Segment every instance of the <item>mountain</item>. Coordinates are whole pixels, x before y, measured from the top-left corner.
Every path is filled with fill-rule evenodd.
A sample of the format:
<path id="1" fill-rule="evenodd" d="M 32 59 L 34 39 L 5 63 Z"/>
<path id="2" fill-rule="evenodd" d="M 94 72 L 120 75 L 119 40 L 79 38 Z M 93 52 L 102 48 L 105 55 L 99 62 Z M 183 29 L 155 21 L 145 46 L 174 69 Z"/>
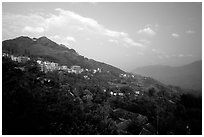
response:
<path id="1" fill-rule="evenodd" d="M 103 80 L 107 82 L 110 81 L 114 82 L 119 81 L 122 83 L 124 82 L 123 78 L 124 80 L 129 82 L 125 82 L 126 84 L 122 84 L 123 86 L 126 85 L 130 85 L 135 88 L 135 90 L 140 86 L 142 90 L 146 91 L 150 88 L 154 88 L 160 90 L 161 87 L 165 88 L 167 92 L 168 91 L 173 90 L 164 84 L 154 79 L 145 77 L 138 75 L 133 75 L 132 73 L 128 73 L 115 67 L 102 62 L 99 62 L 92 59 L 89 59 L 83 56 L 78 54 L 74 49 L 70 49 L 66 46 L 61 44 L 58 44 L 44 36 L 39 38 L 30 38 L 26 36 L 22 36 L 14 39 L 6 40 L 2 42 L 2 49 L 4 53 L 7 53 L 19 56 L 19 55 L 23 55 L 32 57 L 36 59 L 40 57 L 44 60 L 51 61 L 58 63 L 60 64 L 58 65 L 68 65 L 66 66 L 70 67 L 73 65 L 78 65 L 82 67 L 82 68 L 95 69 L 99 68 L 101 69 L 103 73 L 99 76 L 98 80 Z M 122 86 L 119 83 L 119 85 L 115 84 L 118 86 Z M 122 74 L 126 74 L 122 76 L 121 77 Z"/>
<path id="2" fill-rule="evenodd" d="M 36 57 L 40 57 L 49 61 L 52 61 L 60 64 L 61 65 L 66 65 L 69 67 L 73 65 L 78 65 L 82 67 L 82 68 L 95 69 L 100 68 L 104 71 L 110 71 L 113 73 L 124 73 L 124 71 L 110 65 L 90 59 L 87 58 L 78 54 L 74 49 L 70 49 L 66 46 L 61 44 L 56 43 L 44 36 L 39 38 L 30 38 L 26 36 L 22 36 L 17 38 L 3 41 L 2 44 L 2 48 L 3 52 L 10 53 L 16 55 L 22 55 Z"/>
<path id="3" fill-rule="evenodd" d="M 77 134 L 82 135 L 86 134 L 101 135 L 112 135 L 161 134 L 201 134 L 202 120 L 202 98 L 189 95 L 184 95 L 183 89 L 172 86 L 168 86 L 152 78 L 125 72 L 113 66 L 90 59 L 84 57 L 80 55 L 73 49 L 66 48 L 68 46 L 58 44 L 45 37 L 36 38 L 22 37 L 17 37 L 19 38 L 3 41 L 2 44 L 3 53 L 10 53 L 2 55 L 2 98 L 4 98 L 2 104 L 3 119 L 2 130 L 3 134 L 46 134 L 50 135 L 55 134 L 71 134 L 69 135 Z M 83 68 L 88 68 L 92 69 L 101 68 L 102 71 L 95 73 L 92 71 L 85 71 L 79 74 L 70 73 L 67 71 L 52 71 L 45 73 L 39 70 L 36 61 L 39 57 L 45 61 L 53 61 L 63 65 L 79 65 Z M 24 62 L 13 61 L 11 55 L 18 56 L 24 55 L 30 57 L 30 61 Z M 167 65 L 163 68 L 170 68 Z M 192 67 L 186 66 L 187 68 L 192 69 Z"/>
<path id="4" fill-rule="evenodd" d="M 137 68 L 135 70 L 131 71 L 136 74 L 140 74 L 146 76 L 151 77 L 160 81 L 166 84 L 171 85 L 180 86 L 181 88 L 198 90 L 202 90 L 202 61 L 201 60 L 182 66 L 176 67 L 164 66 L 160 65 L 148 66 Z"/>

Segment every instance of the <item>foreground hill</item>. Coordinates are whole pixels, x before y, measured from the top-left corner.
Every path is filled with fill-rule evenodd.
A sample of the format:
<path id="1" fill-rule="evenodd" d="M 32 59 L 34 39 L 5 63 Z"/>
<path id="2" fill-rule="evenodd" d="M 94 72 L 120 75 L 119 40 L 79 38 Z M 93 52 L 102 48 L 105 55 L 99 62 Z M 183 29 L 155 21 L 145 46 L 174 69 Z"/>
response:
<path id="1" fill-rule="evenodd" d="M 166 84 L 171 85 L 179 86 L 186 89 L 202 90 L 202 61 L 200 60 L 201 61 L 197 61 L 190 64 L 178 67 L 162 66 L 157 65 L 153 66 L 147 66 L 138 68 L 132 71 L 136 74 L 140 74 L 142 75 L 151 77 L 160 81 Z"/>
<path id="2" fill-rule="evenodd" d="M 189 95 L 180 95 L 174 87 L 169 88 L 150 78 L 144 77 L 137 75 L 123 74 L 116 76 L 112 79 L 109 73 L 105 72 L 97 73 L 84 72 L 80 74 L 69 73 L 60 71 L 54 71 L 45 73 L 40 71 L 35 60 L 30 60 L 24 63 L 20 63 L 3 56 L 2 61 L 2 134 L 7 135 L 91 135 L 138 135 L 159 134 L 163 135 L 168 134 L 202 134 L 202 98 Z"/>
<path id="3" fill-rule="evenodd" d="M 83 68 L 94 69 L 101 68 L 103 72 L 104 71 L 110 71 L 113 73 L 119 74 L 120 73 L 124 73 L 123 71 L 117 68 L 110 65 L 104 63 L 98 62 L 94 60 L 86 58 L 85 57 L 78 54 L 74 49 L 70 49 L 64 45 L 56 43 L 46 37 L 41 37 L 37 39 L 35 38 L 31 38 L 22 36 L 17 38 L 9 40 L 6 40 L 2 42 L 2 46 L 3 52 L 5 52 L 16 55 L 34 56 L 43 58 L 49 61 L 52 61 L 61 64 L 66 65 L 69 67 L 73 65 L 78 65 L 82 67 Z"/>

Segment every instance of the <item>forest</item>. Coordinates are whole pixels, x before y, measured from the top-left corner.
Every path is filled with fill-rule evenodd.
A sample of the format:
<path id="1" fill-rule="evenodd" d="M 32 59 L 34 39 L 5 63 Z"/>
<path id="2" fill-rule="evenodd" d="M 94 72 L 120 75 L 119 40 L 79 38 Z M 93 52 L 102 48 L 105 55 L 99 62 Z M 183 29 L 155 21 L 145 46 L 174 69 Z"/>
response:
<path id="1" fill-rule="evenodd" d="M 56 71 L 47 73 L 41 72 L 36 62 L 32 60 L 22 63 L 15 62 L 6 57 L 2 57 L 2 134 L 5 135 L 136 135 L 140 134 L 165 135 L 173 134 L 178 135 L 202 135 L 202 97 L 183 93 L 178 95 L 176 94 L 171 94 L 165 90 L 165 88 L 158 90 L 151 88 L 141 96 L 135 96 L 134 89 L 128 86 L 123 86 L 119 89 L 117 88 L 110 85 L 108 80 L 117 77 L 113 75 L 97 74 L 93 76 L 90 80 L 86 80 L 81 74 L 72 74 Z M 109 93 L 119 91 L 124 94 L 122 96 L 116 95 L 115 97 Z M 125 82 L 128 83 L 127 79 Z"/>

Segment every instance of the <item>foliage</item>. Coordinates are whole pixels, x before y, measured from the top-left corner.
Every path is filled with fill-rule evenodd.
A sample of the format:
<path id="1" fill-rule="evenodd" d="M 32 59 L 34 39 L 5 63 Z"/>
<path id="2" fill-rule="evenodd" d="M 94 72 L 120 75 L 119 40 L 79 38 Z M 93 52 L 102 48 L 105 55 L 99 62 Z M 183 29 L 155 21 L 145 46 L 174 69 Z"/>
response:
<path id="1" fill-rule="evenodd" d="M 154 129 L 151 134 L 201 134 L 202 120 L 202 98 L 188 94 L 181 95 L 180 100 L 173 102 L 175 97 L 172 93 L 166 93 L 167 91 L 163 88 L 156 92 L 153 88 L 143 95 L 135 98 L 134 93 L 134 88 L 127 85 L 120 88 L 114 88 L 108 85 L 108 81 L 106 80 L 107 74 L 96 74 L 89 80 L 85 80 L 81 74 L 69 74 L 56 71 L 47 73 L 40 72 L 36 62 L 31 60 L 23 64 L 11 61 L 10 59 L 3 57 L 2 64 L 2 127 L 2 134 L 35 134 L 58 135 L 72 134 L 73 135 L 96 135 L 101 134 L 105 135 L 118 134 L 139 134 L 147 123 L 140 125 L 135 117 L 140 114 L 148 118 L 148 123 L 151 123 Z M 123 115 L 127 124 L 127 129 L 120 129 L 120 125 L 124 124 L 121 118 Z M 115 96 L 109 95 L 111 91 L 124 93 L 124 96 Z M 115 109 L 123 109 L 120 115 L 115 114 Z M 110 80 L 117 77 L 110 76 Z M 106 88 L 106 92 L 102 90 Z M 120 82 L 119 77 L 117 82 Z M 22 66 L 24 69 L 20 69 Z"/>

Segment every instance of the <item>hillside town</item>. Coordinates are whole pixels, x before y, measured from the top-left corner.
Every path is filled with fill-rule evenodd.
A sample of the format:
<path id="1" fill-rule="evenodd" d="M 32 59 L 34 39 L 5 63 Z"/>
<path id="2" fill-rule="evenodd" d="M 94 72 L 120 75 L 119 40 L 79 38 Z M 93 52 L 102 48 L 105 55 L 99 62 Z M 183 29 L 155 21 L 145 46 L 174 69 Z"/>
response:
<path id="1" fill-rule="evenodd" d="M 81 74 L 83 72 L 92 72 L 94 74 L 98 72 L 99 72 L 100 74 L 101 70 L 100 68 L 94 69 L 90 70 L 92 69 L 86 69 L 80 67 L 82 66 L 74 65 L 69 68 L 68 66 L 64 65 L 59 65 L 59 63 L 52 62 L 48 61 L 43 61 L 43 59 L 41 58 L 39 58 L 35 60 L 39 66 L 40 67 L 40 71 L 47 73 L 47 72 L 52 71 L 50 72 L 55 71 L 63 71 L 69 73 Z M 4 57 L 8 57 L 13 61 L 19 62 L 20 63 L 24 63 L 30 60 L 31 60 L 31 58 L 26 56 L 17 56 L 11 55 L 7 53 L 3 53 L 2 56 Z"/>
<path id="2" fill-rule="evenodd" d="M 80 74 L 83 72 L 83 78 L 86 80 L 91 80 L 89 79 L 95 75 L 93 74 L 100 73 L 103 71 L 99 68 L 95 69 L 86 69 L 79 67 L 81 66 L 75 65 L 74 65 L 69 68 L 68 66 L 64 65 L 59 65 L 59 63 L 52 62 L 43 60 L 42 58 L 38 58 L 34 60 L 37 62 L 37 63 L 40 69 L 40 71 L 44 72 L 44 73 L 56 71 L 61 72 L 67 73 Z M 115 88 L 118 90 L 114 90 L 109 93 L 112 96 L 124 96 L 124 92 L 123 94 L 120 90 L 123 86 L 126 86 L 126 83 L 122 82 L 117 83 L 119 82 L 111 81 L 113 82 L 108 82 L 110 87 Z M 26 56 L 15 56 L 7 53 L 3 53 L 2 55 L 3 57 L 7 57 L 11 59 L 13 61 L 20 63 L 26 63 L 26 62 L 31 60 L 31 58 Z M 136 76 L 129 74 L 119 74 L 119 77 L 122 78 L 133 78 Z M 134 93 L 134 97 L 136 97 L 141 94 L 140 90 L 135 90 Z M 45 78 L 42 82 L 50 82 L 50 80 Z M 23 67 L 19 67 L 19 69 L 24 70 L 24 68 Z M 106 92 L 106 89 L 103 89 L 104 92 Z M 109 73 L 109 71 L 108 71 L 105 73 Z M 138 84 L 137 86 L 139 86 Z M 141 95 L 143 95 L 142 93 Z"/>

